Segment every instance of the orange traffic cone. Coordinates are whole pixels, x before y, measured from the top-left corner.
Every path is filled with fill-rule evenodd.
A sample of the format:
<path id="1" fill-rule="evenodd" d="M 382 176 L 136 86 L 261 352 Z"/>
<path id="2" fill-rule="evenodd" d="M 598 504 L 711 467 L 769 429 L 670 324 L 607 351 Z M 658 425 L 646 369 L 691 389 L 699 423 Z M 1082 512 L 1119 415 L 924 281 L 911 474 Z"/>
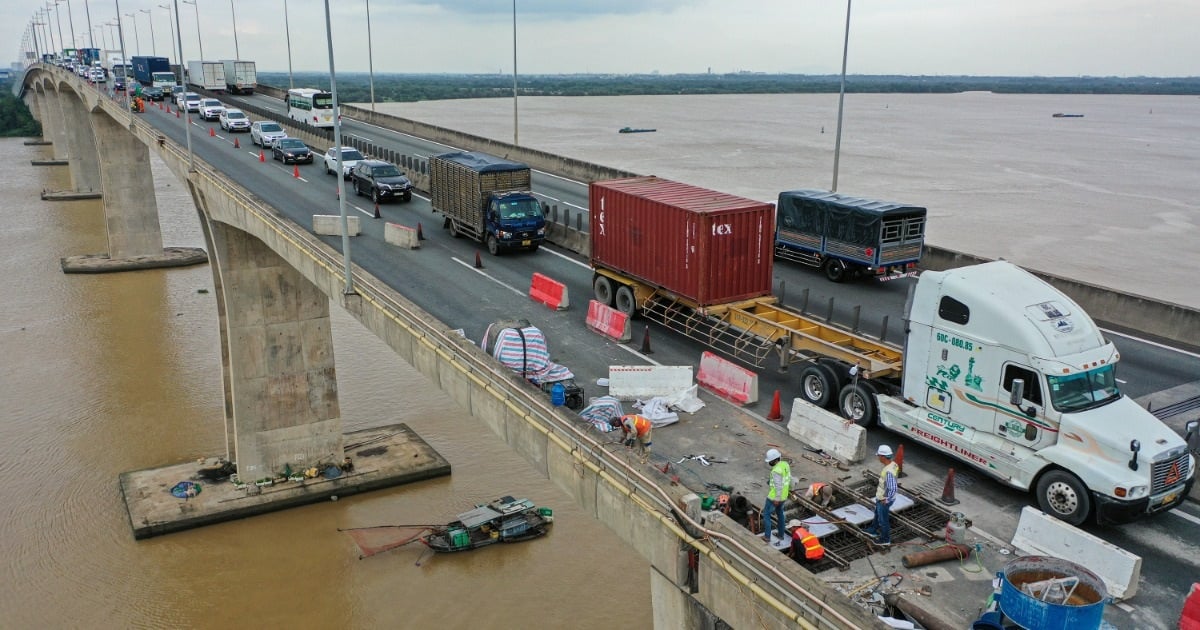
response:
<path id="1" fill-rule="evenodd" d="M 374 218 L 378 219 L 382 217 L 381 216 L 378 202 L 374 202 Z"/>
<path id="2" fill-rule="evenodd" d="M 236 137 L 234 140 L 233 148 L 237 149 L 240 148 L 240 144 L 238 139 Z"/>
<path id="3" fill-rule="evenodd" d="M 772 403 L 769 414 L 767 415 L 767 419 L 773 421 L 781 421 L 780 392 L 777 388 L 774 392 Z"/>
<path id="4" fill-rule="evenodd" d="M 300 178 L 300 173 L 298 167 L 298 165 L 294 165 L 294 169 L 293 176 L 295 178 Z"/>
<path id="5" fill-rule="evenodd" d="M 960 502 L 954 497 L 954 486 L 955 472 L 953 468 L 950 468 L 945 482 L 942 495 L 939 499 L 940 502 L 946 505 L 955 505 Z"/>
<path id="6" fill-rule="evenodd" d="M 214 137 L 216 136 L 215 129 L 211 127 L 209 129 L 209 135 L 210 137 Z"/>
<path id="7" fill-rule="evenodd" d="M 898 469 L 897 477 L 902 477 L 906 476 L 903 470 L 904 450 L 903 444 L 898 444 L 896 454 L 894 461 L 897 463 L 897 471 Z"/>
<path id="8" fill-rule="evenodd" d="M 475 268 L 479 269 L 483 268 L 480 255 L 478 251 L 477 250 L 475 257 Z"/>
<path id="9" fill-rule="evenodd" d="M 175 115 L 178 119 L 180 116 L 180 112 L 177 108 L 174 112 Z"/>
<path id="10" fill-rule="evenodd" d="M 418 222 L 417 233 L 417 239 L 420 240 L 425 240 L 422 229 L 422 226 L 420 222 Z"/>
<path id="11" fill-rule="evenodd" d="M 650 334 L 649 329 L 647 324 L 644 329 L 644 335 L 642 344 L 641 349 L 641 354 L 650 354 L 654 352 L 651 349 L 650 338 Z"/>
<path id="12" fill-rule="evenodd" d="M 259 162 L 265 162 L 265 156 L 263 152 L 264 151 L 260 149 L 259 157 L 258 158 Z"/>

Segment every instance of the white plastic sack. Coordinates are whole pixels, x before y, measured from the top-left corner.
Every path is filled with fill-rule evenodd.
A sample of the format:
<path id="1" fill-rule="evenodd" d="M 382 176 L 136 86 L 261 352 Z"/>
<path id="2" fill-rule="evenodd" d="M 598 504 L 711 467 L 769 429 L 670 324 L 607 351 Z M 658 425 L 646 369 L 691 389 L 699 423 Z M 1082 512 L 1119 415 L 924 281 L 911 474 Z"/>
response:
<path id="1" fill-rule="evenodd" d="M 693 385 L 690 387 L 680 391 L 665 399 L 670 407 L 686 413 L 694 413 L 705 406 L 704 402 L 698 398 L 697 394 L 698 390 L 698 385 Z"/>

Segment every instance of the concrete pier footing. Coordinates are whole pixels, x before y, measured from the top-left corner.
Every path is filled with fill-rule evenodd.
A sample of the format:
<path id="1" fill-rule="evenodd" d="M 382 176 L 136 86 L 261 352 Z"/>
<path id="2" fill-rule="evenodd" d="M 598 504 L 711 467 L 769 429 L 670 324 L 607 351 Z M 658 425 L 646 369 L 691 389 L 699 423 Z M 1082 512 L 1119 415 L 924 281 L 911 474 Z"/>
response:
<path id="1" fill-rule="evenodd" d="M 39 159 L 30 161 L 32 166 L 68 166 L 70 162 L 66 159 L 59 159 Z"/>
<path id="2" fill-rule="evenodd" d="M 50 201 L 70 201 L 94 199 L 100 199 L 103 194 L 99 191 L 43 191 L 40 199 Z"/>
<path id="3" fill-rule="evenodd" d="M 319 476 L 298 481 L 276 481 L 269 486 L 256 484 L 257 479 L 211 482 L 197 478 L 198 469 L 218 463 L 214 458 L 162 467 L 121 473 L 120 486 L 135 539 L 142 539 L 333 499 L 339 497 L 449 475 L 452 468 L 447 460 L 403 423 L 345 433 L 343 437 L 348 447 L 345 451 L 354 463 L 354 470 L 332 479 Z M 181 481 L 193 481 L 201 486 L 195 496 L 184 498 L 175 497 L 171 491 Z M 322 470 L 339 462 L 312 464 Z"/>
<path id="4" fill-rule="evenodd" d="M 113 258 L 106 254 L 77 255 L 60 258 L 60 263 L 64 273 L 72 274 L 95 273 L 108 273 L 147 269 L 187 266 L 206 263 L 209 259 L 206 252 L 201 248 L 167 247 L 158 255 L 146 255 L 123 258 Z"/>

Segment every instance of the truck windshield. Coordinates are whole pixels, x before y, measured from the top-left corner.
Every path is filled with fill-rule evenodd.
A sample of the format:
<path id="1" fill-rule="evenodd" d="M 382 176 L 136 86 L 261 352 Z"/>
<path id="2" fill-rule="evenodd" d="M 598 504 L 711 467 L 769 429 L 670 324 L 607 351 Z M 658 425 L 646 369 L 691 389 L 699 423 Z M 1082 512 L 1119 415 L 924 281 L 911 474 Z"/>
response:
<path id="1" fill-rule="evenodd" d="M 1100 406 L 1117 399 L 1121 394 L 1116 384 L 1114 365 L 1108 365 L 1094 370 L 1063 376 L 1047 376 L 1051 401 L 1055 409 L 1064 413 L 1076 412 Z"/>
<path id="2" fill-rule="evenodd" d="M 518 201 L 502 201 L 498 204 L 501 219 L 527 219 L 544 218 L 541 206 L 535 199 L 526 199 Z"/>

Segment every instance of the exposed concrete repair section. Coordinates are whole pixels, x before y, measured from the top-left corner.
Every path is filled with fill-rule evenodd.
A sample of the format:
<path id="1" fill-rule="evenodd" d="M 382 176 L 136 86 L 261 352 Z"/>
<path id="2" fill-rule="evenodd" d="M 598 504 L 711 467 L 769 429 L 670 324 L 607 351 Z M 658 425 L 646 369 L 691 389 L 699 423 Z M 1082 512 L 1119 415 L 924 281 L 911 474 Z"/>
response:
<path id="1" fill-rule="evenodd" d="M 327 500 L 335 496 L 345 496 L 447 475 L 451 472 L 450 463 L 403 423 L 347 433 L 343 438 L 352 447 L 346 450 L 354 465 L 354 469 L 330 480 L 322 476 L 294 481 L 279 481 L 269 486 L 256 485 L 256 479 L 215 482 L 200 480 L 198 494 L 180 499 L 172 494 L 172 488 L 182 481 L 194 481 L 200 468 L 216 464 L 217 460 L 210 458 L 201 461 L 121 473 L 120 486 L 135 539 L 142 539 Z M 339 461 L 317 467 L 321 472 Z"/>

